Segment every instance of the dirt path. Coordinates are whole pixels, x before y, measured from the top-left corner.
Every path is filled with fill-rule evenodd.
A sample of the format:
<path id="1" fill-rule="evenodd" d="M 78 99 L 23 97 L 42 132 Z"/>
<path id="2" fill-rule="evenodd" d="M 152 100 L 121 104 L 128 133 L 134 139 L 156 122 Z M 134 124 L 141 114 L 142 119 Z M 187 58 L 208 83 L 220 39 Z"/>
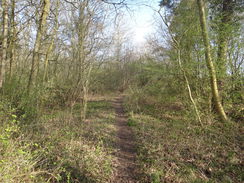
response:
<path id="1" fill-rule="evenodd" d="M 130 128 L 127 124 L 127 118 L 123 109 L 123 97 L 117 97 L 113 103 L 113 105 L 116 111 L 116 117 L 117 137 L 117 141 L 116 146 L 117 144 L 118 152 L 115 154 L 118 159 L 117 171 L 114 182 L 119 183 L 135 183 L 139 181 L 136 181 L 137 177 L 138 177 L 137 166 L 135 162 L 136 157 L 136 153 L 135 142 L 132 130 Z"/>

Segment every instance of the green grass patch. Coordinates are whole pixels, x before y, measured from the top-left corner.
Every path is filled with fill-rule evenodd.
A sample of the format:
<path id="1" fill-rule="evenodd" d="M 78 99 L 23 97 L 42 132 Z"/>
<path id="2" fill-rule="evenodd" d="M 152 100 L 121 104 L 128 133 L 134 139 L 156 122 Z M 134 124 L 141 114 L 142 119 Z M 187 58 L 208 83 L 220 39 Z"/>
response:
<path id="1" fill-rule="evenodd" d="M 134 127 L 138 124 L 135 123 L 137 122 L 132 119 L 130 117 L 127 122 L 127 125 L 130 127 Z"/>

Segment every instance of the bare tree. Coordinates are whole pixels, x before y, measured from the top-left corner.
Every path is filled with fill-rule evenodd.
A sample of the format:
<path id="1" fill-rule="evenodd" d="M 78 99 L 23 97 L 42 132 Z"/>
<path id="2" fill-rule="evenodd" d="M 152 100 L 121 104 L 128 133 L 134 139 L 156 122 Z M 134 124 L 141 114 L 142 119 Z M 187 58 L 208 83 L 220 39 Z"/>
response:
<path id="1" fill-rule="evenodd" d="M 3 85 L 5 78 L 5 67 L 7 60 L 7 53 L 8 31 L 8 16 L 9 2 L 8 0 L 4 0 L 2 1 L 3 15 L 3 19 L 2 36 L 3 36 L 2 43 L 2 57 L 1 61 L 0 78 L 0 90 L 3 86 Z"/>
<path id="2" fill-rule="evenodd" d="M 50 9 L 50 0 L 43 0 L 42 3 L 43 3 L 42 7 L 41 14 L 39 21 L 38 29 L 37 31 L 35 43 L 33 53 L 32 61 L 31 70 L 29 78 L 28 87 L 28 91 L 30 91 L 31 86 L 36 82 L 38 65 L 39 65 L 39 53 L 41 45 L 41 42 L 45 28 L 46 24 L 46 22 Z"/>
<path id="3" fill-rule="evenodd" d="M 46 51 L 45 59 L 44 64 L 44 69 L 43 80 L 44 82 L 47 78 L 48 68 L 50 56 L 53 50 L 54 45 L 54 41 L 57 40 L 57 34 L 59 23 L 58 24 L 59 8 L 59 4 L 60 4 L 59 0 L 57 0 L 56 5 L 54 19 L 55 19 L 54 22 L 54 27 L 51 33 L 51 41 Z"/>
<path id="4" fill-rule="evenodd" d="M 13 65 L 16 60 L 16 48 L 17 32 L 16 27 L 15 14 L 15 10 L 16 4 L 15 0 L 11 0 L 11 9 L 10 26 L 10 32 L 9 55 L 10 55 L 9 62 L 9 79 L 11 80 L 13 73 Z"/>

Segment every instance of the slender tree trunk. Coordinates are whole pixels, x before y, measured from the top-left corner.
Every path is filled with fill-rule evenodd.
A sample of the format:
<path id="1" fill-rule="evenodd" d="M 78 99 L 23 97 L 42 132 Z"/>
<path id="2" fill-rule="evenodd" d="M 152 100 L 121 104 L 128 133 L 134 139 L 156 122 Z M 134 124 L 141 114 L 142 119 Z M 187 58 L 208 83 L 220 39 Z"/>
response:
<path id="1" fill-rule="evenodd" d="M 86 8 L 88 5 L 89 0 L 85 0 L 80 4 L 79 11 L 79 24 L 77 25 L 78 41 L 78 60 L 79 70 L 80 70 L 78 74 L 78 81 L 80 81 L 82 90 L 81 97 L 82 95 L 82 102 L 81 115 L 81 119 L 85 120 L 86 119 L 87 109 L 88 97 L 89 87 L 90 75 L 92 67 L 88 61 L 86 60 L 87 54 L 85 48 L 85 37 L 88 35 L 86 35 L 89 28 L 89 22 L 91 21 L 86 22 L 86 13 L 85 15 Z"/>
<path id="2" fill-rule="evenodd" d="M 52 52 L 55 39 L 57 37 L 56 34 L 57 36 L 58 24 L 58 15 L 59 1 L 57 1 L 56 9 L 55 14 L 55 27 L 52 33 L 51 43 L 50 44 L 48 48 L 46 53 L 44 70 L 43 80 L 44 82 L 47 78 L 47 74 L 49 62 L 49 59 Z"/>
<path id="3" fill-rule="evenodd" d="M 17 38 L 15 21 L 15 0 L 12 0 L 11 9 L 11 28 L 10 33 L 11 31 L 10 49 L 10 60 L 9 64 L 10 68 L 8 69 L 10 69 L 9 74 L 10 78 L 9 78 L 11 81 L 13 73 L 13 66 L 15 61 L 16 63 L 16 46 L 15 46 Z"/>
<path id="4" fill-rule="evenodd" d="M 2 34 L 3 38 L 2 43 L 2 58 L 1 62 L 0 77 L 0 90 L 3 86 L 3 85 L 5 78 L 5 67 L 7 60 L 7 48 L 8 32 L 8 8 L 9 4 L 8 0 L 2 0 L 3 14 L 3 25 Z"/>
<path id="5" fill-rule="evenodd" d="M 169 26 L 164 18 L 160 12 L 158 12 L 164 23 L 168 29 L 170 36 L 172 39 L 174 44 L 173 45 L 177 52 L 177 60 L 181 71 L 184 77 L 186 84 L 188 92 L 189 97 L 191 102 L 192 102 L 193 107 L 196 114 L 196 116 L 200 124 L 203 126 L 199 111 L 195 101 L 192 95 L 192 91 L 190 86 L 189 81 L 184 68 L 182 65 L 181 58 L 181 53 L 180 44 L 178 40 L 176 40 L 176 39 L 171 32 Z"/>
<path id="6" fill-rule="evenodd" d="M 36 37 L 33 54 L 32 61 L 31 70 L 29 78 L 28 87 L 28 93 L 30 90 L 32 85 L 35 84 L 37 76 L 37 68 L 39 64 L 39 53 L 41 45 L 41 40 L 43 35 L 44 29 L 46 25 L 46 21 L 49 13 L 50 7 L 50 0 L 43 0 L 43 5 L 42 12 L 40 17 L 39 24 Z"/>
<path id="7" fill-rule="evenodd" d="M 197 0 L 198 5 L 199 9 L 200 22 L 202 30 L 202 35 L 204 43 L 205 51 L 205 57 L 209 72 L 210 82 L 212 93 L 216 108 L 217 108 L 217 111 L 222 121 L 227 121 L 227 117 L 223 107 L 221 103 L 220 97 L 217 84 L 217 81 L 215 68 L 212 60 L 210 44 L 207 27 L 206 18 L 205 9 L 204 5 L 203 0 Z"/>
<path id="8" fill-rule="evenodd" d="M 86 118 L 87 110 L 88 96 L 88 86 L 84 85 L 83 88 L 82 106 L 81 115 L 81 119 L 85 120 Z"/>
<path id="9" fill-rule="evenodd" d="M 188 93 L 190 100 L 191 101 L 194 108 L 194 110 L 196 114 L 197 119 L 202 126 L 203 126 L 199 111 L 196 104 L 195 100 L 193 99 L 192 92 L 189 82 L 188 78 L 184 69 L 182 65 L 181 58 L 181 54 L 180 49 L 177 48 L 178 62 L 178 63 L 180 67 L 181 71 L 183 74 L 186 84 L 188 92 Z"/>
<path id="10" fill-rule="evenodd" d="M 83 84 L 83 109 L 81 116 L 83 119 L 84 120 L 86 119 L 87 109 L 88 100 L 89 86 L 90 78 L 92 67 L 92 65 L 89 65 L 88 71 L 85 76 Z"/>
<path id="11" fill-rule="evenodd" d="M 51 42 L 47 50 L 44 63 L 45 65 L 44 64 L 44 69 L 43 82 L 46 81 L 47 77 L 48 66 L 49 64 L 49 59 L 53 49 L 54 39 L 53 37 L 51 41 Z"/>

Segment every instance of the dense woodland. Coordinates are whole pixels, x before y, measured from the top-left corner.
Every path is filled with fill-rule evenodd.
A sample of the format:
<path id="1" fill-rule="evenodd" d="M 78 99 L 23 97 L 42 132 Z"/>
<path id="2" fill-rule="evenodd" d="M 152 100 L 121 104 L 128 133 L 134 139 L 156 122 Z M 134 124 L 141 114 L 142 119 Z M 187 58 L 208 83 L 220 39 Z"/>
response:
<path id="1" fill-rule="evenodd" d="M 118 168 L 121 163 L 116 155 L 116 135 L 118 131 L 116 124 L 117 114 L 113 104 L 118 96 L 123 102 L 123 112 L 127 119 L 126 126 L 132 131 L 135 144 L 135 160 L 137 172 L 133 178 L 135 182 L 155 183 L 166 182 L 206 182 L 235 183 L 244 181 L 243 166 L 244 79 L 244 5 L 242 0 L 161 0 L 156 8 L 147 5 L 147 1 L 134 3 L 129 0 L 8 0 L 0 0 L 0 25 L 1 29 L 0 38 L 0 183 L 7 183 L 58 182 L 62 183 L 95 182 L 126 182 L 126 178 L 120 180 L 115 177 L 121 172 Z M 147 42 L 138 49 L 131 43 L 131 36 L 126 25 L 125 14 L 132 14 L 135 6 L 149 6 L 155 12 L 154 20 L 156 25 L 154 33 L 147 37 Z"/>

